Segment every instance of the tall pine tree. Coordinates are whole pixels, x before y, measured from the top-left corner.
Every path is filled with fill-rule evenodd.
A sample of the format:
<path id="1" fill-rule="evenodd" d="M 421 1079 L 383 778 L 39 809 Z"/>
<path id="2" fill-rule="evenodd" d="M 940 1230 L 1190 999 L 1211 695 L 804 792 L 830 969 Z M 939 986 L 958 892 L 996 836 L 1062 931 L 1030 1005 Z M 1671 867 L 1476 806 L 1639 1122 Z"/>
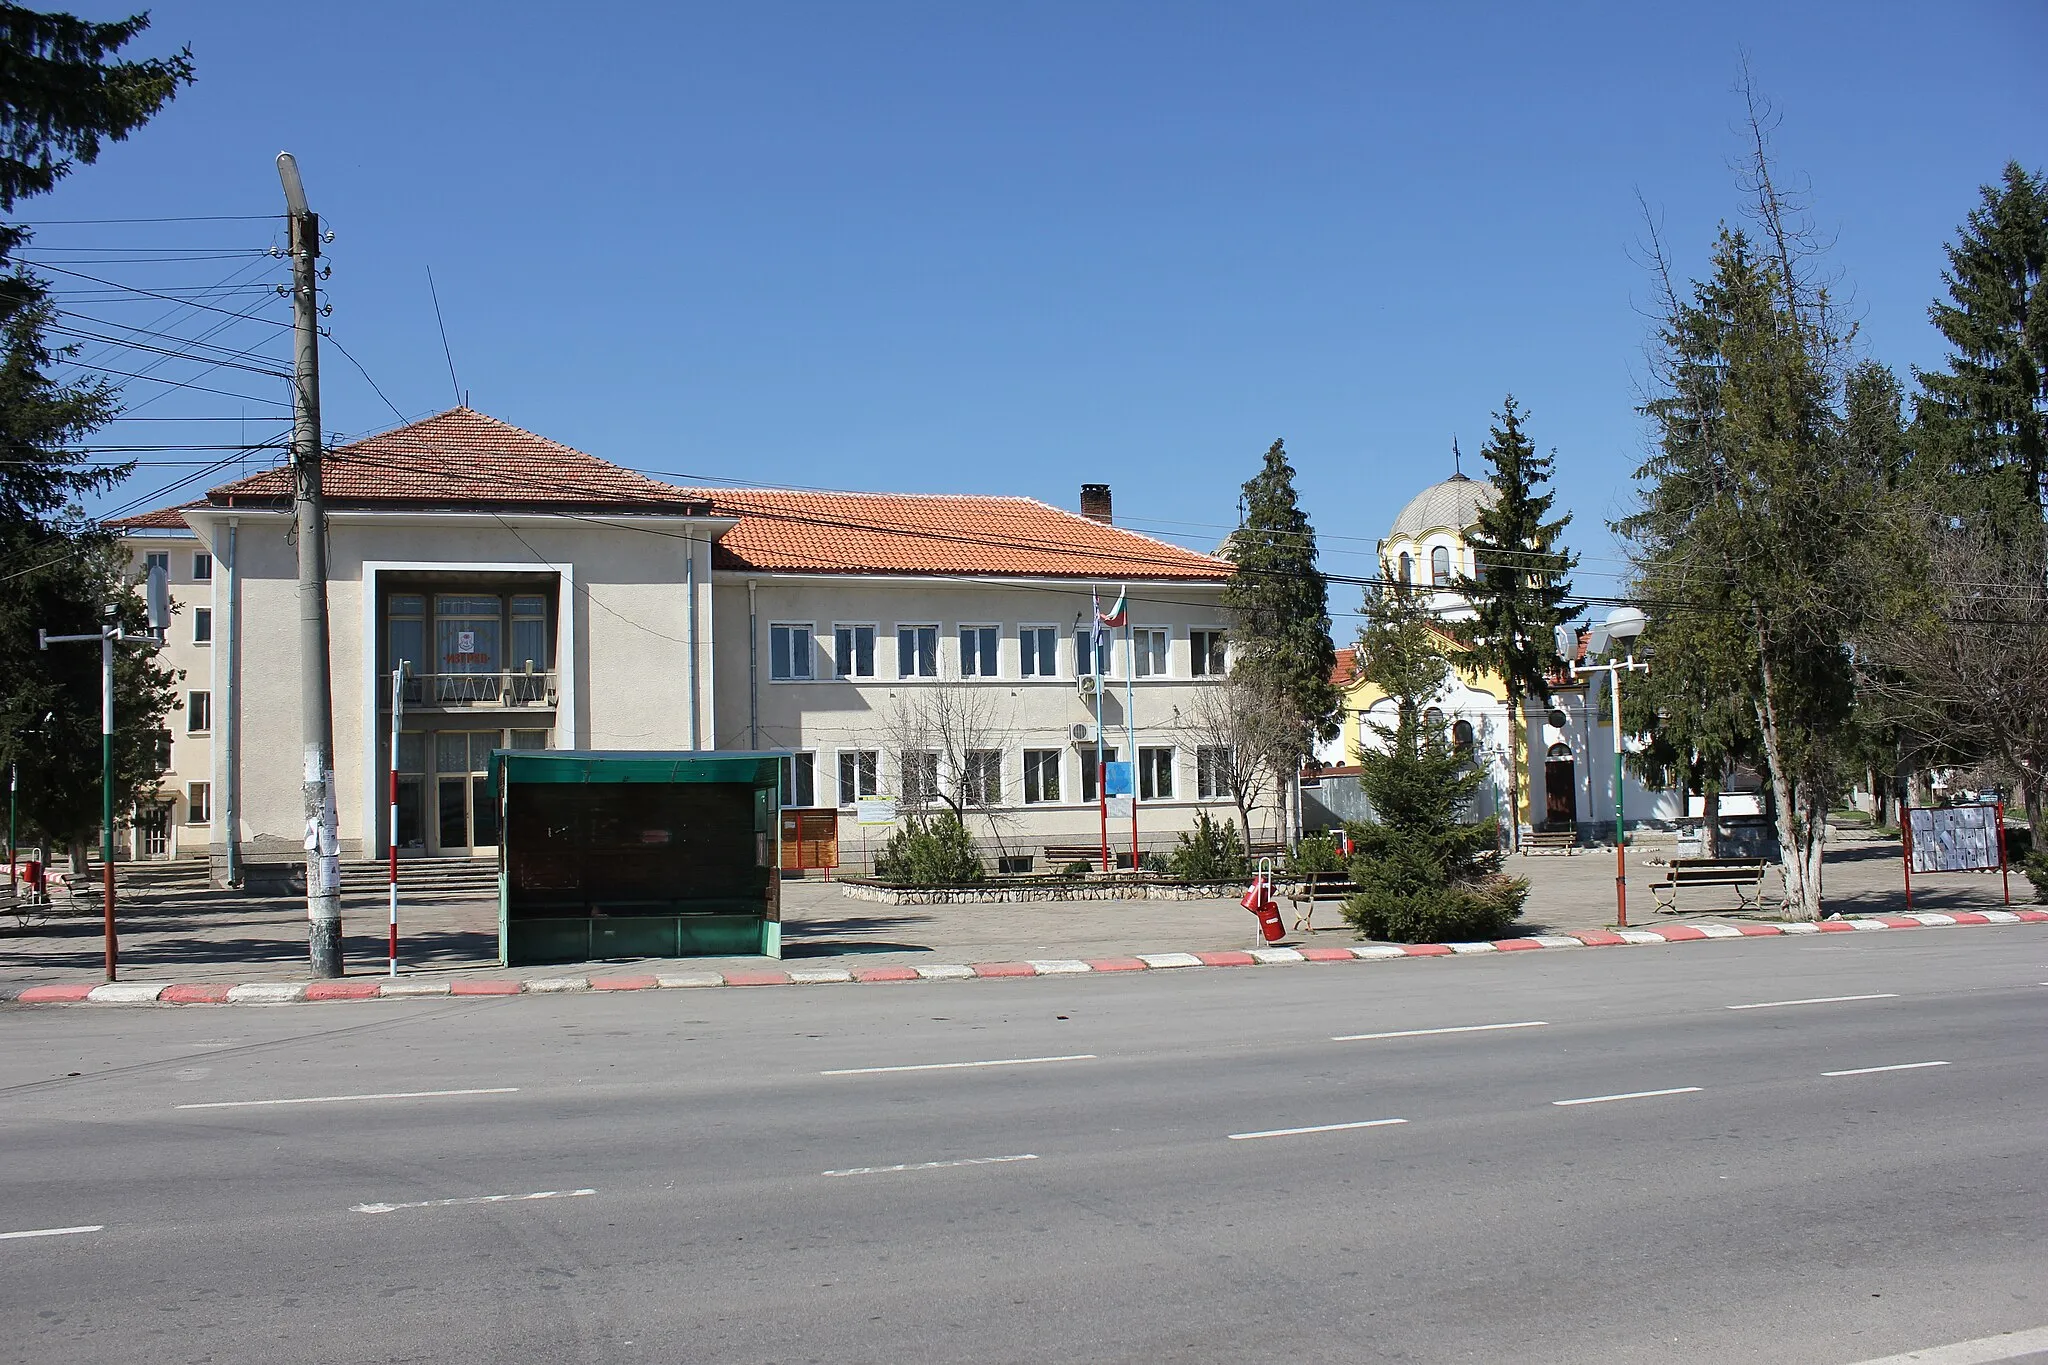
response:
<path id="1" fill-rule="evenodd" d="M 1561 548 L 1561 535 L 1571 516 L 1549 517 L 1555 496 L 1544 490 L 1552 473 L 1555 455 L 1541 456 L 1522 429 L 1523 414 L 1511 393 L 1497 414 L 1483 455 L 1490 467 L 1489 480 L 1498 496 L 1479 512 L 1477 523 L 1466 535 L 1477 573 L 1457 577 L 1456 590 L 1470 602 L 1475 616 L 1457 631 L 1476 659 L 1498 673 L 1505 687 L 1509 738 L 1512 842 L 1519 846 L 1524 699 L 1533 696 L 1547 705 L 1551 697 L 1550 677 L 1556 666 L 1555 627 L 1567 621 L 1572 571 L 1578 559 Z"/>
<path id="2" fill-rule="evenodd" d="M 2048 290 L 2042 283 L 2048 267 L 2048 181 L 2013 162 L 2006 166 L 2000 184 L 1980 187 L 1981 201 L 1946 250 L 1950 268 L 1943 274 L 1950 298 L 1933 303 L 1929 316 L 1953 349 L 1946 371 L 1917 373 L 1923 390 L 1917 407 L 1921 443 L 1936 458 L 1948 512 L 2008 532 L 2037 532 L 2048 500 Z"/>
<path id="3" fill-rule="evenodd" d="M 1336 737 L 1341 696 L 1331 679 L 1335 664 L 1326 579 L 1319 569 L 1316 536 L 1308 518 L 1298 505 L 1292 469 L 1281 440 L 1275 440 L 1266 452 L 1260 472 L 1242 486 L 1246 513 L 1226 552 L 1235 567 L 1224 594 L 1232 630 L 1232 676 L 1264 698 L 1276 719 L 1274 764 L 1291 802 L 1296 785 L 1292 778 L 1313 754 L 1316 745 Z"/>
<path id="4" fill-rule="evenodd" d="M 110 603 L 124 629 L 142 628 L 142 605 L 128 587 L 114 539 L 84 515 L 81 500 L 118 482 L 133 466 L 95 466 L 77 443 L 114 417 L 118 395 L 103 379 L 58 379 L 52 369 L 71 355 L 46 341 L 56 308 L 47 285 L 14 259 L 30 235 L 19 223 L 0 221 L 0 761 L 19 766 L 21 808 L 29 836 L 75 847 L 100 820 L 100 659 L 88 648 L 37 649 L 37 629 L 88 634 L 100 628 Z M 20 200 L 48 192 L 78 164 L 93 163 L 105 142 L 121 140 L 155 114 L 192 75 L 189 52 L 143 61 L 114 60 L 148 26 L 146 14 L 106 24 L 0 4 L 0 210 L 11 214 Z M 172 677 L 147 657 L 124 649 L 117 658 L 116 807 L 155 781 L 157 729 L 171 701 Z"/>

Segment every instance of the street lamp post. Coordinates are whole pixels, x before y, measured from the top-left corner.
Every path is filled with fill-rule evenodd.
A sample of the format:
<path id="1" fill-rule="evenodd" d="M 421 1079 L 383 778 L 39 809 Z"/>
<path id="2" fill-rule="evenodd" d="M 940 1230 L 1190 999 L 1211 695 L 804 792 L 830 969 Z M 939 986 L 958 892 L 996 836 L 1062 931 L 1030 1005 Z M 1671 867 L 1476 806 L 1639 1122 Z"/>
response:
<path id="1" fill-rule="evenodd" d="M 1582 673 L 1605 673 L 1609 675 L 1615 751 L 1614 772 L 1617 927 L 1626 927 L 1626 867 L 1625 863 L 1623 739 L 1620 688 L 1622 674 L 1631 671 L 1648 671 L 1649 663 L 1636 661 L 1632 652 L 1633 641 L 1641 634 L 1648 620 L 1642 611 L 1633 607 L 1620 607 L 1611 612 L 1604 623 L 1593 628 L 1587 650 L 1589 658 L 1608 653 L 1610 647 L 1627 653 L 1604 664 L 1579 663 L 1565 656 L 1574 680 Z M 1563 653 L 1564 640 L 1562 631 L 1558 640 Z"/>
<path id="2" fill-rule="evenodd" d="M 50 644 L 96 641 L 102 646 L 102 695 L 102 829 L 104 956 L 106 980 L 117 980 L 116 892 L 114 846 L 114 704 L 115 700 L 114 647 L 117 643 L 142 643 L 161 648 L 169 622 L 167 571 L 162 564 L 151 565 L 146 584 L 148 630 L 139 636 L 122 631 L 116 619 L 116 606 L 110 602 L 105 609 L 107 622 L 98 633 L 56 636 L 39 629 L 40 647 L 46 650 Z"/>

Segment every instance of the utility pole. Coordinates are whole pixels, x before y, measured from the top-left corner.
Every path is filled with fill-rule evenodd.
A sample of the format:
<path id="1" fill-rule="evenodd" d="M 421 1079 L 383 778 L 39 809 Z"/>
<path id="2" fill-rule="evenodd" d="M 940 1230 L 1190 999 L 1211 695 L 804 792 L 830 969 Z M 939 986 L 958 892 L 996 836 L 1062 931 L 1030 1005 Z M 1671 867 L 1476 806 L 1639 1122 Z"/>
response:
<path id="1" fill-rule="evenodd" d="M 319 218 L 309 210 L 296 160 L 283 151 L 275 158 L 288 209 L 295 342 L 293 404 L 294 521 L 297 551 L 302 697 L 303 795 L 310 964 L 314 976 L 332 978 L 343 975 L 339 905 L 339 843 L 334 773 L 324 501 L 322 496 L 316 266 L 320 242 Z"/>

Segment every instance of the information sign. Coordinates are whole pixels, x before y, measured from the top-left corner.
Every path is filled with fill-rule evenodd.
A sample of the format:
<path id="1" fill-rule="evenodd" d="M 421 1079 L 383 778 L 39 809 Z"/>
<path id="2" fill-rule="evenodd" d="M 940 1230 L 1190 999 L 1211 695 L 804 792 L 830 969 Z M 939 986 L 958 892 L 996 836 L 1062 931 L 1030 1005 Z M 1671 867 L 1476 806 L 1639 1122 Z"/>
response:
<path id="1" fill-rule="evenodd" d="M 897 804 L 893 799 L 881 798 L 859 798 L 856 803 L 856 816 L 858 825 L 893 825 L 897 818 Z"/>

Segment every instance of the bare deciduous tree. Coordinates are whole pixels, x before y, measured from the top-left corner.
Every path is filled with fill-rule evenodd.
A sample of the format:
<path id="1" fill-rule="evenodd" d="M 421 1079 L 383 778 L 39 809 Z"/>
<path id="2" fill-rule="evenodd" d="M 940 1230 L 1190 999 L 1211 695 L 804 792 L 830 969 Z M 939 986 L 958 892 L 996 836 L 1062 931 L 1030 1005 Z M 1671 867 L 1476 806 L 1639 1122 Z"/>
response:
<path id="1" fill-rule="evenodd" d="M 1298 727 L 1289 723 L 1283 707 L 1255 682 L 1234 671 L 1212 686 L 1202 688 L 1184 711 L 1177 708 L 1175 725 L 1196 753 L 1197 765 L 1208 764 L 1208 775 L 1220 786 L 1236 808 L 1246 848 L 1253 846 L 1251 814 L 1265 805 L 1269 793 L 1275 808 L 1287 797 L 1283 785 L 1298 739 Z"/>
<path id="2" fill-rule="evenodd" d="M 902 687 L 883 715 L 883 730 L 903 778 L 899 798 L 905 809 L 923 814 L 935 804 L 948 808 L 965 823 L 970 814 L 984 817 L 1000 850 L 1003 840 L 1005 789 L 1011 775 L 1002 770 L 1009 714 L 997 689 L 956 682 Z M 931 763 L 929 771 L 919 774 L 919 762 Z"/>

